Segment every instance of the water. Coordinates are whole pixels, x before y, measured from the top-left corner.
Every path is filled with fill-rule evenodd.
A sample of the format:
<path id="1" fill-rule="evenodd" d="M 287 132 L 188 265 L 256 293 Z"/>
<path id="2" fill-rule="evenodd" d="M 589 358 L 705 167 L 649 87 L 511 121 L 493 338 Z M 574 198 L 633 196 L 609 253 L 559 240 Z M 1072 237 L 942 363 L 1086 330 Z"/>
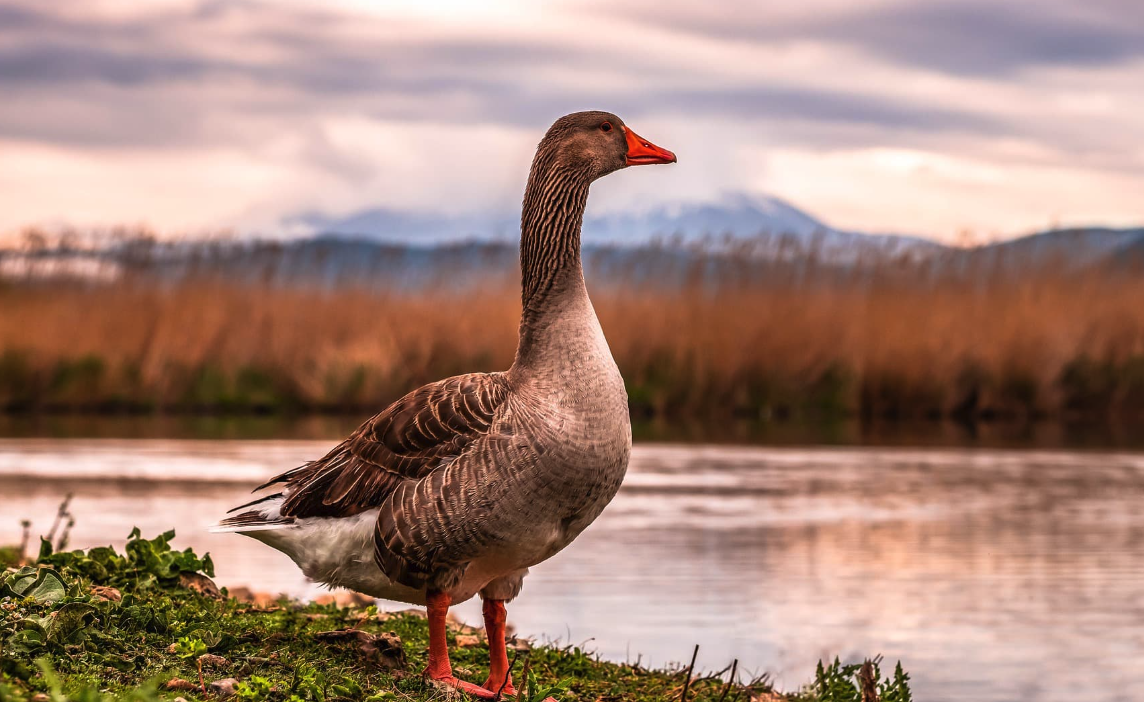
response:
<path id="1" fill-rule="evenodd" d="M 737 657 L 748 672 L 771 672 L 781 688 L 793 689 L 810 680 L 818 658 L 856 659 L 879 653 L 912 673 L 917 700 L 1042 701 L 1144 700 L 1144 588 L 1144 515 L 1138 506 L 1144 490 L 1144 453 L 975 449 L 779 448 L 637 444 L 624 488 L 602 517 L 568 549 L 532 571 L 521 598 L 509 606 L 510 620 L 522 634 L 586 645 L 609 659 L 657 665 L 689 658 L 693 644 L 700 644 L 699 665 L 717 671 Z M 176 526 L 179 546 L 213 553 L 220 583 L 304 597 L 319 593 L 283 555 L 246 538 L 205 532 L 226 509 L 242 501 L 250 486 L 273 473 L 324 453 L 330 441 L 0 439 L 0 543 L 18 540 L 20 516 L 46 530 L 64 493 L 75 492 L 73 547 L 121 543 L 134 524 L 149 535 Z M 461 606 L 462 618 L 479 621 L 478 603 Z"/>

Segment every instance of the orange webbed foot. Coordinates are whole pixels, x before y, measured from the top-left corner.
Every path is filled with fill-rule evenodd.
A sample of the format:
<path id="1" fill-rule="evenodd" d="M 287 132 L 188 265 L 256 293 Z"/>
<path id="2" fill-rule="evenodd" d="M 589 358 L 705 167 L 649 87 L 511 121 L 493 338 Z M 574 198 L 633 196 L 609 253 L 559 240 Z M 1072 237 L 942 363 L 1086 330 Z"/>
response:
<path id="1" fill-rule="evenodd" d="M 488 700 L 494 700 L 498 697 L 495 692 L 489 690 L 484 687 L 459 679 L 450 674 L 437 677 L 429 675 L 427 670 L 426 675 L 426 679 L 434 683 L 447 686 L 479 699 Z"/>

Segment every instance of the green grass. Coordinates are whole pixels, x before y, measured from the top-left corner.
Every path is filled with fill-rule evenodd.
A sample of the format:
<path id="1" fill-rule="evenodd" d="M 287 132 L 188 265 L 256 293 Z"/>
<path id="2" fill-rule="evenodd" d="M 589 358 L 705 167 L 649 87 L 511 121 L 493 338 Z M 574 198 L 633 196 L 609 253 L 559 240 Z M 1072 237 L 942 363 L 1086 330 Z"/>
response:
<path id="1" fill-rule="evenodd" d="M 213 592 L 211 557 L 171 549 L 174 531 L 146 540 L 135 530 L 122 554 L 110 548 L 55 553 L 45 540 L 35 564 L 10 564 L 0 578 L 0 702 L 105 702 L 115 700 L 217 699 L 209 683 L 228 677 L 238 680 L 233 699 L 246 701 L 447 700 L 448 693 L 423 681 L 419 673 L 425 664 L 429 632 L 423 615 L 417 610 L 393 614 L 287 601 L 261 608 Z M 655 670 L 607 662 L 578 647 L 536 646 L 518 656 L 513 669 L 519 683 L 527 677 L 532 693 L 521 698 L 529 701 L 551 693 L 562 701 L 679 700 L 688 671 L 680 669 Z M 857 666 L 835 664 L 820 668 L 815 682 L 796 695 L 777 695 L 765 681 L 726 683 L 722 676 L 695 675 L 688 687 L 688 699 L 695 702 L 737 700 L 821 700 L 825 702 L 856 702 L 862 700 Z M 449 635 L 456 674 L 471 680 L 485 679 L 487 646 L 456 647 L 456 636 L 477 633 L 458 626 Z M 883 702 L 910 702 L 906 677 L 899 668 L 895 677 L 880 682 Z M 365 633 L 337 637 L 327 633 L 349 629 Z"/>

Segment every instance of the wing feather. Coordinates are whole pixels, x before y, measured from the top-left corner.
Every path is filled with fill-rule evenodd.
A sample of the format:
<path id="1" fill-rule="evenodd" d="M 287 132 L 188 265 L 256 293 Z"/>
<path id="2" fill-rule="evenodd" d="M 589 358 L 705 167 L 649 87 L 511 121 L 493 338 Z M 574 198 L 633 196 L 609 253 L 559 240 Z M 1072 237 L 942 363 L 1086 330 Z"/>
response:
<path id="1" fill-rule="evenodd" d="M 501 373 L 458 376 L 424 386 L 409 393 L 363 424 L 345 440 L 321 458 L 280 474 L 257 489 L 275 486 L 285 497 L 280 508 L 281 518 L 336 517 L 350 516 L 381 506 L 405 481 L 417 481 L 448 464 L 463 452 L 473 441 L 489 432 L 507 395 L 507 385 Z M 252 519 L 244 513 L 230 519 Z"/>

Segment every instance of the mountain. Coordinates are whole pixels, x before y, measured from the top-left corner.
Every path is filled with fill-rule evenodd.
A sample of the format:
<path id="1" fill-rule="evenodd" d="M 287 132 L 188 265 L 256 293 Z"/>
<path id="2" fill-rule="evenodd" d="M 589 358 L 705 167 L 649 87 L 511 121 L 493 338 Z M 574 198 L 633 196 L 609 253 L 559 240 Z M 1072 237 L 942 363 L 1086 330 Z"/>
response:
<path id="1" fill-rule="evenodd" d="M 673 238 L 685 243 L 728 237 L 743 238 L 759 235 L 788 236 L 808 240 L 826 233 L 836 233 L 835 229 L 779 198 L 734 194 L 725 196 L 715 203 L 682 204 L 657 208 L 642 214 L 623 213 L 586 218 L 584 225 L 584 242 L 629 245 L 645 244 L 658 238 Z"/>
<path id="2" fill-rule="evenodd" d="M 820 265 L 819 271 L 844 271 L 912 258 L 935 272 L 1019 275 L 1051 267 L 1080 268 L 1110 261 L 1144 267 L 1144 229 L 1079 228 L 1054 230 L 972 248 L 952 247 L 917 237 L 861 233 L 836 229 L 779 198 L 737 194 L 706 204 L 682 204 L 636 213 L 613 213 L 586 217 L 583 229 L 585 269 L 600 282 L 638 282 L 671 287 L 696 279 L 715 281 L 747 260 L 759 266 L 754 271 L 811 270 L 806 264 Z M 102 243 L 95 239 L 80 247 L 66 236 L 54 245 L 0 250 L 0 279 L 69 277 L 111 280 L 128 271 L 150 270 L 169 280 L 207 270 L 239 280 L 248 279 L 291 285 L 308 281 L 332 285 L 384 285 L 407 289 L 461 285 L 485 278 L 515 279 L 519 222 L 514 212 L 453 217 L 375 208 L 336 218 L 318 213 L 302 213 L 284 222 L 293 230 L 309 231 L 311 236 L 288 240 L 236 239 L 228 242 L 121 240 L 114 237 Z"/>
<path id="3" fill-rule="evenodd" d="M 389 208 L 370 208 L 355 212 L 343 217 L 334 217 L 318 212 L 306 212 L 286 218 L 282 224 L 290 230 L 307 230 L 316 237 L 335 237 L 341 239 L 362 239 L 393 244 L 412 245 L 435 245 L 477 240 L 484 241 L 516 241 L 519 236 L 519 214 L 514 217 L 506 213 L 476 214 L 454 217 L 403 211 Z"/>
<path id="4" fill-rule="evenodd" d="M 1082 267 L 1113 257 L 1121 257 L 1131 254 L 1138 256 L 1144 252 L 1144 228 L 1120 229 L 1095 227 L 1052 230 L 980 247 L 973 252 L 978 256 L 992 257 L 996 262 L 1030 267 L 1053 263 L 1058 263 L 1071 267 Z"/>
<path id="5" fill-rule="evenodd" d="M 1116 255 L 1121 259 L 1139 264 L 1144 262 L 1144 228 L 1133 230 L 1137 235 L 1126 245 L 1117 250 Z"/>
<path id="6" fill-rule="evenodd" d="M 838 230 L 777 197 L 731 193 L 712 203 L 665 206 L 637 214 L 621 213 L 587 216 L 583 226 L 584 245 L 639 247 L 662 240 L 683 245 L 703 243 L 710 247 L 732 246 L 750 240 L 755 254 L 786 258 L 811 251 L 830 260 L 844 263 L 866 251 L 893 255 L 905 253 L 931 254 L 947 249 L 943 245 L 917 237 L 870 234 Z M 420 244 L 452 242 L 463 240 L 505 241 L 515 243 L 519 230 L 519 215 L 507 213 L 477 214 L 465 217 L 448 217 L 419 214 L 375 207 L 337 218 L 311 212 L 292 217 L 283 223 L 292 228 L 302 227 L 316 234 Z"/>

